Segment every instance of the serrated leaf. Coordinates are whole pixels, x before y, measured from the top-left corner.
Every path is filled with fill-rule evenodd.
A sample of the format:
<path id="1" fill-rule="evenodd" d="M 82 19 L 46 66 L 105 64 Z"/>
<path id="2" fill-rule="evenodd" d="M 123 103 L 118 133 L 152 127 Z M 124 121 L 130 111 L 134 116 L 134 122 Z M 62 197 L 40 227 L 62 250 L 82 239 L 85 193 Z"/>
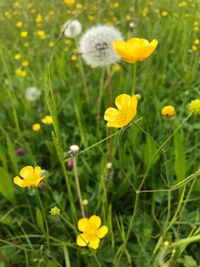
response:
<path id="1" fill-rule="evenodd" d="M 15 199 L 13 185 L 12 180 L 6 169 L 2 167 L 0 167 L 0 193 L 6 198 L 10 201 L 14 203 L 15 203 Z"/>

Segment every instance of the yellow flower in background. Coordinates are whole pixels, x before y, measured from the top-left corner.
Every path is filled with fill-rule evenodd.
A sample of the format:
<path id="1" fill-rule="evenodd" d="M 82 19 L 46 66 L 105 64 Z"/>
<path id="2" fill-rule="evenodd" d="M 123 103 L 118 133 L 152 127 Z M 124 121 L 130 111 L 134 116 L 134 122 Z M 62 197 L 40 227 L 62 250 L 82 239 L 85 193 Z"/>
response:
<path id="1" fill-rule="evenodd" d="M 116 105 L 118 109 L 110 107 L 105 111 L 104 118 L 107 122 L 107 127 L 121 128 L 128 125 L 132 120 L 135 116 L 137 112 L 137 107 L 138 99 L 136 95 L 131 96 L 126 94 L 122 94 L 118 96 L 117 96 L 115 100 L 115 105 Z"/>
<path id="2" fill-rule="evenodd" d="M 41 125 L 38 123 L 36 123 L 32 125 L 32 130 L 35 131 L 39 131 L 41 129 Z"/>
<path id="3" fill-rule="evenodd" d="M 118 54 L 126 61 L 133 64 L 137 62 L 138 61 L 142 61 L 148 58 L 153 52 L 156 48 L 158 43 L 159 42 L 155 39 L 149 43 L 149 41 L 145 39 L 137 38 L 132 38 L 127 41 L 119 40 L 113 42 L 113 48 L 117 54 Z"/>
<path id="4" fill-rule="evenodd" d="M 41 39 L 45 39 L 46 37 L 45 31 L 41 30 L 39 30 L 38 29 L 37 34 Z"/>
<path id="5" fill-rule="evenodd" d="M 75 1 L 73 0 L 64 0 L 65 3 L 70 6 L 74 4 Z"/>
<path id="6" fill-rule="evenodd" d="M 161 114 L 164 116 L 169 118 L 170 117 L 174 116 L 176 113 L 175 108 L 173 106 L 169 105 L 170 106 L 164 106 L 161 111 Z"/>
<path id="7" fill-rule="evenodd" d="M 168 16 L 168 12 L 166 11 L 162 11 L 161 15 L 164 17 Z"/>
<path id="8" fill-rule="evenodd" d="M 196 115 L 200 115 L 200 99 L 194 99 L 196 100 L 192 100 L 189 105 L 188 107 L 190 111 L 194 113 Z"/>
<path id="9" fill-rule="evenodd" d="M 78 10 L 82 10 L 83 8 L 83 4 L 79 3 L 76 4 L 76 9 Z"/>
<path id="10" fill-rule="evenodd" d="M 29 66 L 29 61 L 28 60 L 24 60 L 22 63 L 22 66 L 25 67 Z"/>
<path id="11" fill-rule="evenodd" d="M 39 14 L 38 14 L 35 20 L 37 24 L 38 22 L 40 24 L 42 21 L 43 20 L 41 15 Z"/>
<path id="12" fill-rule="evenodd" d="M 56 206 L 52 208 L 51 207 L 50 214 L 56 216 L 54 215 L 59 215 L 60 213 L 60 209 Z"/>
<path id="13" fill-rule="evenodd" d="M 47 115 L 47 117 L 46 115 L 43 119 L 42 117 L 42 121 L 41 119 L 42 123 L 46 124 L 47 125 L 51 125 L 53 123 L 53 119 L 52 116 Z"/>
<path id="14" fill-rule="evenodd" d="M 19 60 L 21 57 L 21 55 L 19 54 L 15 54 L 14 58 L 15 60 Z"/>
<path id="15" fill-rule="evenodd" d="M 18 76 L 25 77 L 27 76 L 27 71 L 23 70 L 19 68 L 18 69 L 17 68 L 15 72 Z"/>
<path id="16" fill-rule="evenodd" d="M 16 21 L 16 27 L 20 28 L 21 27 L 23 26 L 23 22 L 22 21 L 18 21 L 17 23 Z"/>
<path id="17" fill-rule="evenodd" d="M 33 187 L 37 187 L 41 181 L 42 179 L 43 181 L 44 177 L 42 174 L 42 170 L 41 167 L 37 166 L 33 168 L 32 166 L 26 166 L 21 169 L 19 173 L 21 175 L 19 176 L 14 177 L 13 182 L 17 185 L 21 187 L 29 187 L 27 188 Z"/>
<path id="18" fill-rule="evenodd" d="M 99 247 L 100 239 L 104 237 L 108 232 L 108 227 L 104 225 L 105 226 L 100 227 L 101 225 L 101 220 L 99 216 L 94 215 L 89 218 L 83 218 L 78 221 L 78 228 L 82 233 L 77 236 L 76 242 L 78 246 L 85 247 L 87 246 L 96 250 Z"/>
<path id="19" fill-rule="evenodd" d="M 22 31 L 20 34 L 21 37 L 24 38 L 28 37 L 28 32 L 26 31 Z"/>

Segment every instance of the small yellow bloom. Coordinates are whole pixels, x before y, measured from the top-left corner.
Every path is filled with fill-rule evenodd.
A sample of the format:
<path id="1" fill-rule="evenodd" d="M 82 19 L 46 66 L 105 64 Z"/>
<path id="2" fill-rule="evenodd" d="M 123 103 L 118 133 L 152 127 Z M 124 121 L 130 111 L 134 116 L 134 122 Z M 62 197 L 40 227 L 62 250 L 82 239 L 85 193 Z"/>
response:
<path id="1" fill-rule="evenodd" d="M 37 166 L 33 168 L 32 166 L 26 166 L 21 169 L 19 173 L 21 175 L 19 176 L 14 177 L 13 182 L 17 185 L 21 187 L 29 187 L 27 188 L 33 187 L 37 187 L 41 181 L 42 179 L 43 181 L 44 177 L 42 174 L 42 170 L 41 167 Z"/>
<path id="2" fill-rule="evenodd" d="M 15 60 L 19 60 L 21 57 L 21 55 L 19 54 L 15 54 L 14 58 Z"/>
<path id="3" fill-rule="evenodd" d="M 41 127 L 42 126 L 38 123 L 36 123 L 32 125 L 32 130 L 35 131 L 39 131 Z"/>
<path id="4" fill-rule="evenodd" d="M 20 34 L 21 37 L 24 38 L 28 37 L 28 32 L 26 31 L 22 31 Z"/>
<path id="5" fill-rule="evenodd" d="M 160 14 L 164 17 L 168 16 L 168 12 L 166 11 L 164 11 Z"/>
<path id="6" fill-rule="evenodd" d="M 101 225 L 101 220 L 99 216 L 94 215 L 89 218 L 83 218 L 78 221 L 78 228 L 82 233 L 77 236 L 76 242 L 78 246 L 85 247 L 87 246 L 96 250 L 99 247 L 100 239 L 104 237 L 108 232 L 108 227 L 104 225 L 105 226 L 100 227 Z"/>
<path id="7" fill-rule="evenodd" d="M 142 11 L 142 14 L 144 17 L 147 16 L 148 12 L 149 12 L 149 8 L 148 7 L 144 7 Z"/>
<path id="8" fill-rule="evenodd" d="M 76 61 L 77 60 L 77 56 L 76 55 L 72 55 L 71 58 L 72 61 Z"/>
<path id="9" fill-rule="evenodd" d="M 51 207 L 50 214 L 53 215 L 59 215 L 60 213 L 60 209 L 56 206 L 52 208 Z"/>
<path id="10" fill-rule="evenodd" d="M 21 70 L 20 75 L 22 77 L 26 77 L 27 75 L 27 71 L 23 70 Z"/>
<path id="11" fill-rule="evenodd" d="M 23 22 L 22 21 L 18 21 L 17 23 L 16 21 L 16 27 L 20 28 L 21 27 L 23 26 Z"/>
<path id="12" fill-rule="evenodd" d="M 41 39 L 45 39 L 46 37 L 45 31 L 41 30 L 39 30 L 38 29 L 37 34 Z"/>
<path id="13" fill-rule="evenodd" d="M 45 116 L 43 119 L 42 117 L 42 121 L 41 119 L 42 123 L 46 124 L 47 125 L 51 125 L 53 122 L 53 118 L 50 116 L 49 115 Z"/>
<path id="14" fill-rule="evenodd" d="M 54 47 L 55 44 L 52 40 L 50 43 L 49 41 L 49 46 L 50 48 Z"/>
<path id="15" fill-rule="evenodd" d="M 196 45 L 192 45 L 192 51 L 195 52 L 199 49 L 198 48 Z"/>
<path id="16" fill-rule="evenodd" d="M 169 118 L 170 117 L 174 116 L 176 113 L 175 108 L 173 106 L 169 105 L 170 106 L 164 106 L 161 111 L 161 114 L 164 116 Z"/>
<path id="17" fill-rule="evenodd" d="M 42 21 L 43 20 L 41 15 L 39 14 L 38 14 L 35 20 L 37 24 L 38 23 L 41 23 Z"/>
<path id="18" fill-rule="evenodd" d="M 88 15 L 88 20 L 90 21 L 94 21 L 95 20 L 95 16 L 91 15 Z"/>
<path id="19" fill-rule="evenodd" d="M 82 10 L 83 9 L 83 5 L 79 3 L 76 4 L 76 9 L 78 10 Z"/>
<path id="20" fill-rule="evenodd" d="M 143 61 L 151 55 L 156 48 L 158 43 L 159 42 L 155 39 L 151 42 L 149 44 L 149 41 L 145 39 L 136 38 L 132 38 L 127 41 L 127 42 L 120 40 L 114 41 L 112 45 L 113 45 L 113 48 L 117 54 L 118 54 L 126 61 L 133 64 L 137 62 L 138 61 Z"/>
<path id="21" fill-rule="evenodd" d="M 194 113 L 196 115 L 200 115 L 200 99 L 194 99 L 196 100 L 192 100 L 189 105 L 188 107 L 190 111 Z"/>
<path id="22" fill-rule="evenodd" d="M 194 41 L 195 46 L 196 45 L 199 45 L 200 43 L 200 39 L 198 38 L 197 37 Z"/>
<path id="23" fill-rule="evenodd" d="M 130 95 L 124 94 L 120 94 L 122 95 L 117 96 L 115 100 L 115 105 L 116 105 L 118 109 L 110 107 L 105 111 L 104 118 L 107 122 L 107 127 L 121 128 L 129 124 L 136 115 L 137 111 L 137 106 L 138 100 L 136 96 L 134 95 L 131 97 Z"/>
<path id="24" fill-rule="evenodd" d="M 22 62 L 22 66 L 26 67 L 29 66 L 29 61 L 25 60 Z"/>
<path id="25" fill-rule="evenodd" d="M 85 206 L 89 205 L 88 204 L 88 200 L 87 199 L 83 199 L 85 200 L 82 200 L 82 204 Z"/>
<path id="26" fill-rule="evenodd" d="M 112 68 L 114 72 L 119 72 L 121 70 L 121 66 L 120 65 L 116 63 L 117 64 L 114 64 Z"/>
<path id="27" fill-rule="evenodd" d="M 73 0 L 64 0 L 65 3 L 70 6 L 74 4 L 75 1 Z"/>

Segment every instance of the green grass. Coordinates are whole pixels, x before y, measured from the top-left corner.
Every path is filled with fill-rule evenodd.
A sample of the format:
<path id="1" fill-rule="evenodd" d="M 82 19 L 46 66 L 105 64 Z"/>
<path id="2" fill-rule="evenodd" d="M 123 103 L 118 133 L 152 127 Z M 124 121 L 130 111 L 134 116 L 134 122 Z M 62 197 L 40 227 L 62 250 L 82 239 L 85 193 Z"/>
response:
<path id="1" fill-rule="evenodd" d="M 196 44 L 197 51 L 194 51 L 194 40 L 200 37 L 200 5 L 198 0 L 188 1 L 167 0 L 137 1 L 77 1 L 85 5 L 83 10 L 76 10 L 76 5 L 68 8 L 63 0 L 39 1 L 12 1 L 0 0 L 0 30 L 1 34 L 0 49 L 0 144 L 0 267 L 15 266 L 39 266 L 43 267 L 66 266 L 108 266 L 121 267 L 130 266 L 191 267 L 200 266 L 199 244 L 200 236 L 199 191 L 200 158 L 199 115 L 189 115 L 188 103 L 200 96 L 199 56 L 200 46 Z M 109 80 L 112 79 L 112 107 L 116 96 L 123 93 L 131 94 L 133 83 L 133 66 L 122 60 L 120 72 L 113 72 L 113 65 L 109 70 L 105 68 L 92 68 L 86 65 L 78 55 L 76 62 L 71 59 L 72 54 L 77 52 L 76 40 L 62 37 L 61 28 L 65 21 L 76 16 L 82 24 L 84 31 L 93 25 L 109 23 L 117 27 L 122 33 L 125 39 L 135 36 L 151 40 L 155 38 L 160 42 L 157 49 L 146 61 L 137 63 L 137 72 L 134 91 L 143 97 L 139 102 L 137 116 L 129 126 L 120 130 L 114 128 L 111 134 L 102 115 L 109 106 Z M 74 176 L 78 177 L 83 198 L 89 200 L 85 210 L 87 218 L 94 214 L 101 217 L 103 225 L 108 225 L 109 233 L 102 239 L 98 250 L 78 247 L 76 243 L 77 223 L 82 216 Z M 47 171 L 44 183 L 37 189 L 23 189 L 13 184 L 12 179 L 17 176 L 21 168 L 28 165 L 40 166 Z M 80 145 L 80 152 L 76 159 L 77 166 L 71 170 L 67 167 L 67 159 L 64 155 L 72 144 Z M 29 102 L 25 97 L 25 92 L 28 86 L 37 86 L 43 93 L 36 102 Z M 53 115 L 54 125 L 42 125 L 39 132 L 32 131 L 32 125 L 48 114 Z M 173 105 L 176 109 L 176 116 L 168 119 L 162 117 L 161 110 L 164 105 Z M 29 60 L 29 66 L 22 68 L 28 72 L 24 78 L 16 74 L 16 70 L 21 68 L 24 60 Z M 112 169 L 106 167 L 109 160 L 109 143 L 113 134 Z M 52 216 L 49 212 L 55 205 L 61 209 L 60 216 Z M 46 39 L 42 40 L 36 35 L 39 29 L 46 31 Z M 43 21 L 39 27 L 34 20 L 38 14 L 42 15 Z M 17 156 L 15 150 L 20 147 L 24 148 L 25 152 L 23 156 Z M 20 37 L 20 31 L 28 31 L 28 38 Z M 23 21 L 23 27 L 18 29 L 15 25 L 17 21 Z M 136 24 L 132 33 L 129 25 L 130 20 Z M 85 98 L 85 87 L 89 92 L 89 100 Z M 22 55 L 18 61 L 14 59 L 16 54 Z M 162 11 L 168 11 L 167 16 L 162 15 Z M 50 42 L 54 43 L 54 47 L 49 47 Z M 146 16 L 143 9 L 148 8 Z"/>

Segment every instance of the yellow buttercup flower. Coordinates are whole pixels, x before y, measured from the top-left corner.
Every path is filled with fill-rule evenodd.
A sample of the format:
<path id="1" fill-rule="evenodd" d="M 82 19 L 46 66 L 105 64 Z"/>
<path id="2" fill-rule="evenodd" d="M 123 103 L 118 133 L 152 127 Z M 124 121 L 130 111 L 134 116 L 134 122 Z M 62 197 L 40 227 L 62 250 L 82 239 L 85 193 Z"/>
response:
<path id="1" fill-rule="evenodd" d="M 82 233 L 77 236 L 76 242 L 78 246 L 85 247 L 87 246 L 91 248 L 96 249 L 99 247 L 100 239 L 104 237 L 108 232 L 108 227 L 104 225 L 105 226 L 100 227 L 101 225 L 101 220 L 99 216 L 94 215 L 89 218 L 83 218 L 78 221 L 78 228 Z"/>
<path id="2" fill-rule="evenodd" d="M 22 31 L 20 34 L 21 37 L 24 38 L 28 37 L 28 32 L 26 31 Z"/>
<path id="3" fill-rule="evenodd" d="M 104 118 L 107 122 L 108 120 L 107 125 L 108 127 L 121 128 L 129 124 L 135 116 L 137 112 L 137 107 L 138 99 L 136 95 L 131 96 L 126 94 L 122 94 L 118 96 L 117 96 L 115 100 L 115 105 L 116 105 L 118 109 L 110 107 L 105 111 Z"/>
<path id="4" fill-rule="evenodd" d="M 42 117 L 42 121 L 41 119 L 42 123 L 46 124 L 47 125 L 51 125 L 53 122 L 53 118 L 50 116 L 49 115 L 45 116 L 43 119 Z"/>
<path id="5" fill-rule="evenodd" d="M 64 0 L 65 3 L 70 6 L 74 4 L 75 1 L 73 0 Z"/>
<path id="6" fill-rule="evenodd" d="M 42 126 L 38 123 L 36 123 L 32 125 L 32 130 L 35 131 L 39 131 L 41 127 Z"/>
<path id="7" fill-rule="evenodd" d="M 196 115 L 200 115 L 200 99 L 194 99 L 196 100 L 192 100 L 189 105 L 188 107 L 190 111 L 194 113 Z"/>
<path id="8" fill-rule="evenodd" d="M 46 34 L 45 31 L 41 30 L 39 30 L 38 29 L 37 34 L 41 39 L 45 39 L 46 38 Z"/>
<path id="9" fill-rule="evenodd" d="M 18 21 L 17 23 L 16 21 L 16 27 L 20 28 L 21 27 L 23 26 L 23 22 L 22 21 Z"/>
<path id="10" fill-rule="evenodd" d="M 164 106 L 161 111 L 161 114 L 164 116 L 169 118 L 170 117 L 174 116 L 176 113 L 175 108 L 173 106 L 169 105 L 170 106 Z"/>
<path id="11" fill-rule="evenodd" d="M 153 52 L 156 49 L 158 42 L 156 39 L 152 40 L 149 44 L 149 41 L 145 39 L 136 38 L 132 38 L 127 41 L 119 40 L 113 42 L 113 48 L 117 54 L 118 54 L 126 61 L 133 64 L 137 62 L 138 61 L 143 61 L 149 57 Z"/>
<path id="12" fill-rule="evenodd" d="M 41 167 L 37 166 L 33 168 L 32 166 L 26 166 L 21 169 L 19 173 L 21 175 L 19 176 L 14 177 L 13 182 L 17 185 L 21 187 L 29 187 L 27 188 L 33 187 L 37 187 L 41 181 L 42 179 L 43 181 L 44 177 L 42 174 L 42 170 Z"/>

